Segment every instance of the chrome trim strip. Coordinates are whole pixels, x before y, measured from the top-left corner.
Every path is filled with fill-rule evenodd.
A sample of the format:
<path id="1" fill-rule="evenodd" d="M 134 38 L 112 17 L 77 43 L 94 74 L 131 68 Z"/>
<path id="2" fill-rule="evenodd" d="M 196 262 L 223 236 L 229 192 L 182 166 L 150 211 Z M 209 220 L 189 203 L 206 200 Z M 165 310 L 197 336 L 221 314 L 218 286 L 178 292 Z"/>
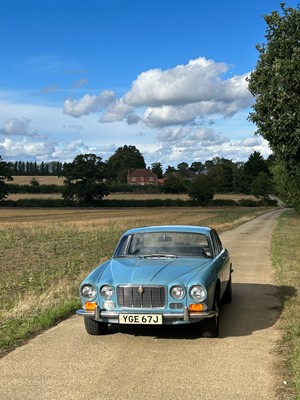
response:
<path id="1" fill-rule="evenodd" d="M 198 319 L 200 320 L 206 318 L 210 318 L 215 316 L 215 311 L 208 311 L 197 313 L 189 313 L 187 306 L 183 313 L 162 313 L 164 319 L 179 319 L 185 322 L 189 322 L 192 319 Z M 95 312 L 86 311 L 82 309 L 76 311 L 76 314 L 82 316 L 87 316 L 92 318 L 96 320 L 99 320 L 103 318 L 109 318 L 107 319 L 117 320 L 120 312 L 112 311 L 101 311 L 97 305 Z M 145 314 L 145 312 L 131 312 L 128 310 L 127 314 Z M 148 314 L 151 313 L 149 310 Z"/>

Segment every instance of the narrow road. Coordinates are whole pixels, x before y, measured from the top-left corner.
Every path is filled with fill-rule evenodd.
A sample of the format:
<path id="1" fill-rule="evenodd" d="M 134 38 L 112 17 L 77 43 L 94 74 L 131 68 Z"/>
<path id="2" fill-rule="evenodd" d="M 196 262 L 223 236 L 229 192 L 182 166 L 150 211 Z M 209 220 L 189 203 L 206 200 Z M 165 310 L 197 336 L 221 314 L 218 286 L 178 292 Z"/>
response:
<path id="1" fill-rule="evenodd" d="M 234 267 L 233 282 L 233 303 L 221 308 L 220 335 L 218 339 L 198 338 L 191 327 L 125 327 L 110 327 L 108 336 L 94 337 L 86 334 L 81 317 L 75 316 L 42 334 L 0 360 L 0 399 L 15 400 L 72 400 L 91 399 L 98 400 L 161 399 L 249 400 L 277 400 L 277 390 L 285 379 L 281 374 L 281 361 L 276 349 L 280 334 L 278 327 L 280 307 L 274 275 L 269 256 L 270 240 L 277 219 L 281 212 L 277 209 L 220 236 L 224 244 L 230 250 Z"/>

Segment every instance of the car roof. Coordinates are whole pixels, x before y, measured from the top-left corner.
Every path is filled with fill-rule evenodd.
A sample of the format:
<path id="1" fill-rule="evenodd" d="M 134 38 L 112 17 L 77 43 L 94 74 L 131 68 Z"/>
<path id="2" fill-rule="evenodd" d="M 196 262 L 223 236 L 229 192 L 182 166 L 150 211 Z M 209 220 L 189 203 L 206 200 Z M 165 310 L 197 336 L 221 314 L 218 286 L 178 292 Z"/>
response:
<path id="1" fill-rule="evenodd" d="M 181 225 L 163 225 L 161 226 L 148 226 L 136 228 L 131 229 L 125 232 L 124 235 L 134 234 L 138 233 L 163 232 L 179 232 L 196 233 L 201 234 L 208 235 L 212 229 L 210 227 L 204 226 Z"/>

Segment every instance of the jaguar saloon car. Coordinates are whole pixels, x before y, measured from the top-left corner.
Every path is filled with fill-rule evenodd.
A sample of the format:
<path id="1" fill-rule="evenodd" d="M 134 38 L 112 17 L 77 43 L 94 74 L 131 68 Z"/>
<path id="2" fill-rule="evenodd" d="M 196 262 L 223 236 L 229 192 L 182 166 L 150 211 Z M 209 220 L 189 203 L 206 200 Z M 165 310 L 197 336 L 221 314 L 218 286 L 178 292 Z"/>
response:
<path id="1" fill-rule="evenodd" d="M 172 324 L 193 324 L 200 336 L 207 337 L 217 337 L 219 333 L 219 307 L 221 303 L 230 303 L 232 296 L 232 266 L 229 252 L 222 244 L 216 231 L 208 227 L 198 226 L 170 225 L 166 226 L 151 226 L 132 229 L 124 233 L 121 237 L 112 258 L 106 261 L 96 268 L 85 278 L 80 287 L 80 294 L 82 302 L 82 308 L 76 313 L 84 317 L 85 328 L 88 334 L 95 335 L 107 334 L 108 325 L 113 324 L 165 325 Z"/>

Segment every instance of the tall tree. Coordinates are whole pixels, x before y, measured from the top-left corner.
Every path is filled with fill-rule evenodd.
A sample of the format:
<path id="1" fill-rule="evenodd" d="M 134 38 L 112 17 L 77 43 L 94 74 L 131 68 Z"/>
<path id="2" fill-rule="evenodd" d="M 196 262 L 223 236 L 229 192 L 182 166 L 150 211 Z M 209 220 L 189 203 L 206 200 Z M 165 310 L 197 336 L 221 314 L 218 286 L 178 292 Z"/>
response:
<path id="1" fill-rule="evenodd" d="M 211 183 L 211 182 L 210 178 L 206 175 L 202 174 L 197 176 L 193 181 L 190 186 L 188 190 L 188 194 L 191 199 L 192 200 L 198 202 L 203 205 L 207 204 L 213 199 L 214 195 L 214 189 Z"/>
<path id="2" fill-rule="evenodd" d="M 211 181 L 213 187 L 215 192 L 220 193 L 226 193 L 234 191 L 234 180 L 235 176 L 234 173 L 236 168 L 234 163 L 228 159 L 217 157 L 212 158 L 212 164 L 209 170 L 207 175 Z"/>
<path id="3" fill-rule="evenodd" d="M 281 164 L 281 168 L 287 171 L 280 176 L 287 176 L 289 180 L 286 186 L 290 198 L 298 199 L 294 205 L 300 212 L 300 114 L 299 110 L 300 96 L 300 10 L 299 5 L 295 8 L 285 7 L 285 3 L 281 3 L 282 13 L 275 11 L 264 17 L 267 27 L 265 36 L 268 43 L 257 45 L 259 57 L 256 67 L 249 77 L 249 90 L 255 97 L 255 104 L 248 118 L 257 125 L 257 132 L 267 140 L 277 160 Z"/>
<path id="4" fill-rule="evenodd" d="M 156 174 L 158 177 L 158 179 L 161 179 L 163 175 L 163 173 L 162 164 L 159 162 L 155 162 L 151 164 L 151 168 L 152 172 Z"/>
<path id="5" fill-rule="evenodd" d="M 107 160 L 106 164 L 108 177 L 113 180 L 117 180 L 121 182 L 126 182 L 127 178 L 128 172 L 132 172 L 133 170 L 146 167 L 145 163 L 144 158 L 140 152 L 135 146 L 129 145 L 130 146 L 125 145 L 124 147 L 119 147 L 113 155 Z"/>
<path id="6" fill-rule="evenodd" d="M 62 173 L 62 176 L 66 177 L 63 195 L 64 198 L 78 201 L 82 204 L 87 205 L 93 205 L 96 201 L 100 200 L 105 196 L 109 194 L 106 186 L 104 183 L 104 163 L 101 161 L 102 159 L 94 154 L 83 154 L 76 156 L 72 163 L 65 163 Z"/>
<path id="7" fill-rule="evenodd" d="M 189 166 L 186 162 L 182 162 L 177 165 L 178 175 L 182 178 L 187 178 L 189 175 Z"/>
<path id="8" fill-rule="evenodd" d="M 6 198 L 8 195 L 7 187 L 4 180 L 11 181 L 13 180 L 13 177 L 11 175 L 11 171 L 9 165 L 5 162 L 3 160 L 1 156 L 0 157 L 0 201 Z"/>
<path id="9" fill-rule="evenodd" d="M 248 179 L 250 187 L 251 185 L 253 180 L 257 177 L 260 172 L 265 172 L 263 173 L 269 174 L 268 164 L 267 163 L 264 159 L 260 152 L 256 151 L 254 151 L 249 157 L 247 161 L 245 162 L 244 167 L 244 176 Z"/>

